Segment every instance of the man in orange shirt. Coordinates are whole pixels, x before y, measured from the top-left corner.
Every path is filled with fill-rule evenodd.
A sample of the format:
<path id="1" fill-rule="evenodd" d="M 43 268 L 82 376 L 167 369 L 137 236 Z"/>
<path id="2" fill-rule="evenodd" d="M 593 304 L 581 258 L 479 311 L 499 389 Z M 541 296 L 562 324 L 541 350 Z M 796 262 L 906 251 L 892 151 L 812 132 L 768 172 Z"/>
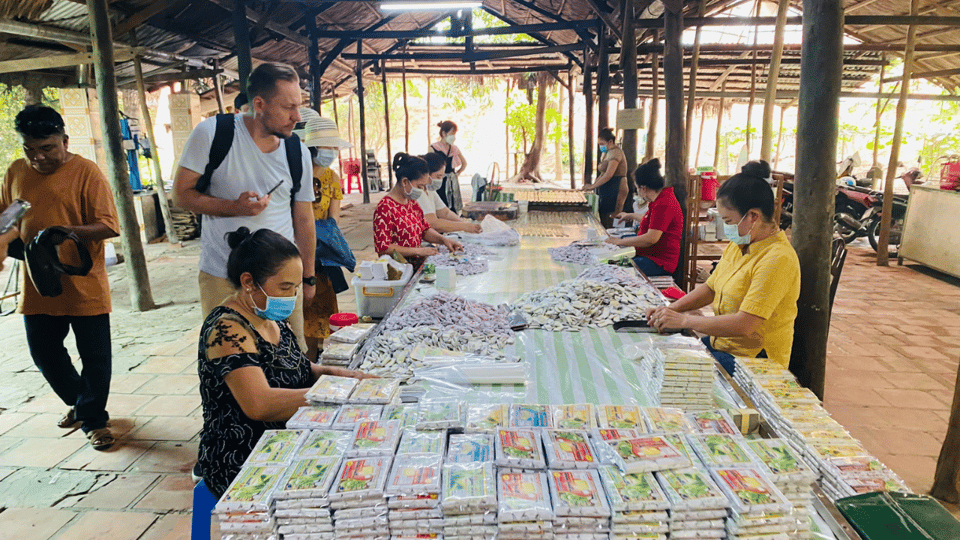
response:
<path id="1" fill-rule="evenodd" d="M 61 276 L 63 293 L 55 297 L 43 297 L 28 277 L 25 264 L 21 279 L 21 292 L 18 312 L 23 314 L 27 340 L 32 358 L 51 387 L 70 409 L 57 424 L 63 429 L 80 425 L 94 449 L 105 450 L 116 442 L 108 427 L 107 403 L 112 363 L 109 315 L 111 309 L 111 299 L 104 258 L 104 240 L 118 236 L 119 224 L 111 193 L 104 177 L 96 164 L 69 151 L 62 116 L 50 107 L 30 105 L 23 110 L 15 118 L 15 129 L 21 136 L 26 157 L 12 162 L 0 185 L 0 212 L 18 198 L 29 202 L 32 206 L 19 225 L 20 237 L 26 245 L 41 231 L 59 225 L 77 235 L 92 256 L 93 266 L 86 276 Z M 65 338 L 71 328 L 74 333 L 83 371 L 78 374 L 64 345 Z M 66 264 L 79 265 L 75 249 L 61 249 L 61 261 Z"/>

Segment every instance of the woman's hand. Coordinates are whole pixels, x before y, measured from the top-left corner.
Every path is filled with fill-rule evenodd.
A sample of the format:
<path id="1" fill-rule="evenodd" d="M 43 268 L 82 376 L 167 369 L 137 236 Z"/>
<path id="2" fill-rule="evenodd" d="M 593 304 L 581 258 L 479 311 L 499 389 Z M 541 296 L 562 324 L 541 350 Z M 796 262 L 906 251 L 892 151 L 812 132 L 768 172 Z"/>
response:
<path id="1" fill-rule="evenodd" d="M 463 251 L 463 246 L 458 242 L 454 240 L 444 237 L 443 239 L 443 243 L 450 253 L 454 253 L 456 252 Z"/>
<path id="2" fill-rule="evenodd" d="M 618 238 L 613 236 L 608 236 L 604 241 L 604 242 L 617 246 L 621 246 L 623 242 L 622 238 Z"/>
<path id="3" fill-rule="evenodd" d="M 614 216 L 614 218 L 626 221 L 638 221 L 638 217 L 633 213 L 621 212 Z"/>
<path id="4" fill-rule="evenodd" d="M 436 248 L 432 247 L 422 247 L 414 249 L 414 255 L 427 257 L 439 254 L 439 252 Z"/>
<path id="5" fill-rule="evenodd" d="M 580 189 L 583 191 L 591 191 L 595 189 L 595 185 L 591 183 L 587 183 Z"/>
<path id="6" fill-rule="evenodd" d="M 673 310 L 667 307 L 660 307 L 653 310 L 648 310 L 648 326 L 655 328 L 658 332 L 662 332 L 667 329 L 685 329 L 687 326 L 687 315 Z"/>
<path id="7" fill-rule="evenodd" d="M 379 378 L 373 375 L 357 370 L 350 370 L 345 368 L 332 366 L 325 366 L 323 367 L 325 374 L 336 376 L 360 379 Z"/>
<path id="8" fill-rule="evenodd" d="M 475 224 L 471 223 L 466 225 L 464 231 L 470 233 L 478 234 L 482 232 L 482 228 L 481 228 L 480 224 Z"/>

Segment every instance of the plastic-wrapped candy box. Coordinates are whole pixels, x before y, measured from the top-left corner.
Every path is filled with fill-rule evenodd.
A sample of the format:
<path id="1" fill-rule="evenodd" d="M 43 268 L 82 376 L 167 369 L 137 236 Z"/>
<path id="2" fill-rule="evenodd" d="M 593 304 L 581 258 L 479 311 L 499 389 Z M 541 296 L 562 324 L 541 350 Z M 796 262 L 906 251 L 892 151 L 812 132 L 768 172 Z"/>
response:
<path id="1" fill-rule="evenodd" d="M 498 467 L 504 467 L 516 469 L 543 469 L 546 465 L 542 448 L 540 431 L 525 429 L 499 429 L 496 434 L 495 442 L 496 448 L 496 463 Z"/>
<path id="2" fill-rule="evenodd" d="M 340 465 L 341 457 L 325 457 L 323 458 L 311 458 L 295 459 L 290 465 L 286 474 L 280 483 L 280 486 L 275 494 L 275 499 L 279 500 L 292 499 L 311 499 L 318 504 L 324 504 Z"/>
<path id="3" fill-rule="evenodd" d="M 442 455 L 438 454 L 404 454 L 396 457 L 394 461 L 393 466 L 385 491 L 386 496 L 398 496 L 403 495 L 410 496 L 434 494 L 439 494 L 441 490 L 441 477 Z"/>
<path id="4" fill-rule="evenodd" d="M 323 429 L 327 428 L 331 425 L 339 411 L 339 406 L 325 405 L 314 405 L 310 406 L 302 407 L 286 422 L 286 429 Z"/>
<path id="5" fill-rule="evenodd" d="M 551 406 L 553 414 L 553 424 L 556 428 L 562 429 L 590 430 L 598 427 L 596 412 L 595 407 L 591 404 L 557 405 Z"/>
<path id="6" fill-rule="evenodd" d="M 698 433 L 707 434 L 723 434 L 735 436 L 740 436 L 742 435 L 733 420 L 725 410 L 716 410 L 714 411 L 704 411 L 687 413 L 687 417 Z"/>
<path id="7" fill-rule="evenodd" d="M 500 427 L 506 427 L 509 415 L 509 406 L 505 404 L 473 404 L 467 406 L 465 432 L 470 433 L 490 433 Z"/>
<path id="8" fill-rule="evenodd" d="M 444 465 L 442 476 L 442 505 L 445 516 L 460 515 L 480 515 L 497 511 L 497 488 L 493 463 L 489 462 L 478 462 L 474 463 L 450 464 Z"/>
<path id="9" fill-rule="evenodd" d="M 586 431 L 564 430 L 543 430 L 542 435 L 543 443 L 546 451 L 547 463 L 551 469 L 568 469 L 595 468 L 600 464 L 593 451 L 589 436 Z"/>
<path id="10" fill-rule="evenodd" d="M 266 430 L 252 450 L 244 465 L 247 466 L 281 464 L 288 463 L 301 443 L 306 432 L 302 430 Z"/>
<path id="11" fill-rule="evenodd" d="M 691 463 L 687 457 L 661 435 L 646 435 L 639 438 L 605 441 L 605 445 L 614 452 L 608 452 L 606 448 L 600 453 L 605 461 L 616 465 L 623 471 L 629 473 L 656 471 L 689 467 Z"/>
<path id="12" fill-rule="evenodd" d="M 758 461 L 746 445 L 745 439 L 736 436 L 716 434 L 704 434 L 700 435 L 688 435 L 687 440 L 703 462 L 709 467 L 744 466 L 756 465 Z"/>
<path id="13" fill-rule="evenodd" d="M 329 403 L 342 404 L 347 402 L 351 394 L 359 382 L 357 379 L 330 375 L 321 375 L 305 395 L 306 399 L 312 403 Z"/>
<path id="14" fill-rule="evenodd" d="M 611 509 L 615 512 L 646 511 L 651 512 L 660 512 L 668 510 L 670 505 L 652 472 L 627 474 L 620 471 L 617 467 L 609 465 L 600 466 L 599 471 L 602 483 L 609 498 Z"/>
<path id="15" fill-rule="evenodd" d="M 553 412 L 550 405 L 530 404 L 514 404 L 510 406 L 509 419 L 509 426 L 515 428 L 549 428 L 553 427 Z"/>
<path id="16" fill-rule="evenodd" d="M 660 408 L 648 407 L 643 409 L 644 416 L 651 431 L 661 433 L 672 433 L 676 432 L 691 433 L 695 430 L 688 420 L 681 409 L 671 408 Z"/>
<path id="17" fill-rule="evenodd" d="M 358 423 L 354 432 L 354 438 L 346 453 L 346 457 L 356 457 L 382 455 L 392 456 L 395 452 L 402 432 L 399 421 L 366 421 Z"/>
<path id="18" fill-rule="evenodd" d="M 365 421 L 375 421 L 380 419 L 382 415 L 383 406 L 379 405 L 353 404 L 349 404 L 341 407 L 340 411 L 331 426 L 332 429 L 353 431 L 358 423 Z"/>
<path id="19" fill-rule="evenodd" d="M 507 522 L 533 522 L 541 520 L 552 520 L 554 516 L 546 474 L 542 472 L 500 472 L 498 476 L 498 518 L 503 529 L 502 525 Z"/>
<path id="20" fill-rule="evenodd" d="M 450 435 L 448 448 L 446 455 L 446 463 L 460 463 L 483 462 L 493 461 L 495 452 L 494 448 L 493 437 L 491 434 L 483 433 L 469 433 L 465 434 L 456 434 Z"/>
<path id="21" fill-rule="evenodd" d="M 418 454 L 418 453 L 443 455 L 445 452 L 447 436 L 446 431 L 442 430 L 432 431 L 417 431 L 411 428 L 406 428 L 403 432 L 397 452 L 398 455 L 405 454 Z"/>
<path id="22" fill-rule="evenodd" d="M 392 456 L 375 456 L 349 459 L 344 460 L 330 493 L 330 498 L 332 506 L 351 507 L 361 506 L 356 504 L 347 504 L 354 502 L 378 502 L 383 503 L 384 489 L 392 460 Z"/>
<path id="23" fill-rule="evenodd" d="M 631 405 L 599 405 L 597 408 L 598 420 L 598 427 L 602 428 L 617 429 L 634 429 L 644 433 L 648 431 L 639 407 Z"/>
<path id="24" fill-rule="evenodd" d="M 605 518 L 609 517 L 611 512 L 598 472 L 594 470 L 581 470 L 559 471 L 554 470 L 549 472 L 550 491 L 554 502 L 554 512 L 557 516 Z"/>
<path id="25" fill-rule="evenodd" d="M 296 458 L 342 457 L 353 440 L 353 434 L 348 432 L 335 430 L 311 430 L 307 431 L 302 443 L 295 454 Z"/>
<path id="26" fill-rule="evenodd" d="M 345 343 L 350 344 L 358 343 L 367 337 L 376 325 L 371 323 L 358 323 L 347 327 L 342 328 L 332 333 L 328 339 L 333 342 Z"/>
<path id="27" fill-rule="evenodd" d="M 421 402 L 419 409 L 417 422 L 416 426 L 417 430 L 463 429 L 465 422 L 465 407 L 462 402 L 453 400 L 433 400 Z"/>
<path id="28" fill-rule="evenodd" d="M 400 420 L 403 428 L 413 428 L 416 424 L 418 413 L 418 404 L 397 404 L 395 405 L 388 405 L 384 407 L 382 415 L 382 420 Z"/>
<path id="29" fill-rule="evenodd" d="M 373 378 L 361 380 L 353 392 L 348 399 L 348 403 L 369 404 L 376 404 L 385 405 L 392 402 L 399 392 L 401 379 Z"/>

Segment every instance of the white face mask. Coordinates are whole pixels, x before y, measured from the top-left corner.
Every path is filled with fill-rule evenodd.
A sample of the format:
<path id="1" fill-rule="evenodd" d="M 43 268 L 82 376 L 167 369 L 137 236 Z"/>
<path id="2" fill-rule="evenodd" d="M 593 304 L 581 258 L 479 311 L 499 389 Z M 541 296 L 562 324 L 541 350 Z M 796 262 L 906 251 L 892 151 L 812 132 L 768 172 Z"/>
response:
<path id="1" fill-rule="evenodd" d="M 445 140 L 447 143 L 453 145 L 456 140 L 456 136 L 451 134 L 445 137 Z"/>
<path id="2" fill-rule="evenodd" d="M 329 168 L 339 155 L 337 150 L 326 148 L 319 148 L 317 156 L 313 158 L 313 163 L 318 166 Z"/>
<path id="3" fill-rule="evenodd" d="M 411 189 L 408 193 L 405 189 L 403 194 L 409 199 L 414 201 L 420 198 L 420 196 L 424 194 L 423 190 L 412 185 L 411 182 Z"/>
<path id="4" fill-rule="evenodd" d="M 442 177 L 438 179 L 431 179 L 431 183 L 427 186 L 427 189 L 434 191 L 438 191 L 442 186 L 443 182 L 443 177 Z"/>

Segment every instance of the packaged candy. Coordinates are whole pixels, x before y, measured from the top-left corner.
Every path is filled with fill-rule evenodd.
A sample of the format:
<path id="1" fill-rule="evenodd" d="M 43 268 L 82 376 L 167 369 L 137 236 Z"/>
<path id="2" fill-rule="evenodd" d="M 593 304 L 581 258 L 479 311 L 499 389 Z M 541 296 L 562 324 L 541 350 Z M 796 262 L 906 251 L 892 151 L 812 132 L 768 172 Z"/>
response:
<path id="1" fill-rule="evenodd" d="M 599 464 L 598 460 L 594 454 L 586 431 L 562 430 L 543 430 L 542 435 L 543 443 L 546 450 L 547 462 L 550 468 L 555 469 L 590 468 L 596 468 Z"/>
<path id="2" fill-rule="evenodd" d="M 456 434 L 450 435 L 449 444 L 447 452 L 446 463 L 492 462 L 494 458 L 494 452 L 493 435 L 484 433 L 470 433 L 468 434 Z"/>
<path id="3" fill-rule="evenodd" d="M 354 433 L 354 439 L 346 453 L 347 457 L 382 455 L 392 456 L 395 452 L 401 436 L 400 421 L 364 421 L 357 424 Z"/>
<path id="4" fill-rule="evenodd" d="M 493 464 L 489 462 L 479 462 L 475 463 L 449 464 L 443 466 L 442 483 L 442 504 L 445 515 L 472 514 L 495 511 L 497 507 L 497 489 Z"/>
<path id="5" fill-rule="evenodd" d="M 340 500 L 375 500 L 383 498 L 383 493 L 392 460 L 392 456 L 374 456 L 348 459 L 344 460 L 330 494 L 331 501 Z"/>
<path id="6" fill-rule="evenodd" d="M 598 472 L 594 470 L 582 470 L 560 471 L 553 470 L 549 472 L 549 479 L 554 511 L 559 516 L 573 516 L 580 517 L 584 516 L 602 518 L 609 517 L 611 513 L 605 494 L 603 490 Z"/>
<path id="7" fill-rule="evenodd" d="M 689 459 L 661 436 L 657 435 L 647 435 L 639 438 L 609 441 L 605 443 L 615 451 L 615 464 L 625 472 L 632 473 L 684 468 L 689 467 L 691 463 Z"/>
<path id="8" fill-rule="evenodd" d="M 691 435 L 687 437 L 691 446 L 708 467 L 745 466 L 756 465 L 756 457 L 747 449 L 745 444 L 741 445 L 742 438 L 729 435 L 709 434 L 702 435 Z"/>
<path id="9" fill-rule="evenodd" d="M 396 456 L 385 492 L 386 496 L 407 495 L 418 495 L 436 493 L 441 493 L 441 474 L 442 456 L 438 454 L 405 454 Z"/>
<path id="10" fill-rule="evenodd" d="M 297 499 L 310 498 L 322 500 L 326 498 L 340 465 L 341 457 L 325 457 L 318 458 L 295 459 L 290 465 L 275 495 L 276 499 Z M 328 510 L 325 517 L 329 517 Z M 307 512 L 300 513 L 305 516 Z"/>
<path id="11" fill-rule="evenodd" d="M 253 449 L 244 465 L 262 465 L 283 464 L 289 462 L 301 442 L 301 438 L 305 432 L 301 430 L 266 430 Z"/>
<path id="12" fill-rule="evenodd" d="M 495 440 L 496 450 L 496 463 L 498 467 L 508 467 L 524 469 L 542 469 L 546 466 L 541 443 L 541 435 L 539 431 L 524 429 L 506 429 L 502 428 L 497 431 Z"/>
<path id="13" fill-rule="evenodd" d="M 669 509 L 670 505 L 652 473 L 623 473 L 617 467 L 609 465 L 602 465 L 599 470 L 602 483 L 609 498 L 612 510 L 618 512 L 661 510 Z"/>
<path id="14" fill-rule="evenodd" d="M 383 405 L 389 403 L 395 398 L 399 391 L 401 379 L 369 378 L 360 381 L 356 388 L 349 398 L 349 403 L 379 404 Z"/>
<path id="15" fill-rule="evenodd" d="M 611 440 L 637 438 L 646 432 L 640 430 L 634 429 L 597 428 L 593 432 L 593 436 L 596 441 L 607 441 Z"/>
<path id="16" fill-rule="evenodd" d="M 463 429 L 465 422 L 465 409 L 464 405 L 461 401 L 449 400 L 432 400 L 430 401 L 425 401 L 420 404 L 416 428 L 420 430 Z"/>
<path id="17" fill-rule="evenodd" d="M 499 499 L 498 515 L 501 525 L 505 522 L 524 522 L 553 519 L 554 515 L 551 504 L 547 476 L 542 472 L 500 472 L 498 476 L 498 489 Z"/>
<path id="18" fill-rule="evenodd" d="M 321 375 L 306 394 L 306 399 L 312 403 L 332 403 L 341 404 L 346 403 L 359 381 L 353 378 L 328 375 Z"/>
<path id="19" fill-rule="evenodd" d="M 279 465 L 271 465 L 269 466 L 253 466 L 243 467 L 240 472 L 217 503 L 215 509 L 216 513 L 239 512 L 268 511 L 272 495 L 286 471 L 286 467 Z"/>
<path id="20" fill-rule="evenodd" d="M 335 430 L 312 430 L 308 432 L 296 453 L 296 458 L 306 458 L 341 457 L 345 454 L 353 439 L 353 434 L 348 432 Z"/>
<path id="21" fill-rule="evenodd" d="M 553 427 L 553 419 L 550 405 L 528 404 L 514 404 L 510 406 L 509 421 L 510 427 L 519 428 L 548 428 Z"/>
<path id="22" fill-rule="evenodd" d="M 286 429 L 322 429 L 327 428 L 331 425 L 339 411 L 339 406 L 319 405 L 314 405 L 310 406 L 302 407 L 286 422 Z"/>
<path id="23" fill-rule="evenodd" d="M 509 406 L 505 404 L 476 404 L 467 406 L 467 414 L 465 431 L 469 433 L 478 432 L 488 433 L 492 432 L 499 427 L 506 427 L 509 416 Z"/>
<path id="24" fill-rule="evenodd" d="M 635 429 L 643 432 L 647 431 L 645 424 L 638 406 L 626 405 L 599 405 L 597 409 L 599 424 L 599 428 L 626 429 Z"/>
<path id="25" fill-rule="evenodd" d="M 341 407 L 340 411 L 336 418 L 331 426 L 332 429 L 341 430 L 347 430 L 351 431 L 355 429 L 357 423 L 365 421 L 375 421 L 380 419 L 383 411 L 383 406 L 379 405 L 349 404 Z"/>
<path id="26" fill-rule="evenodd" d="M 388 405 L 384 407 L 382 415 L 382 420 L 400 420 L 401 424 L 404 428 L 415 427 L 418 414 L 418 404 L 398 404 L 396 405 Z"/>
<path id="27" fill-rule="evenodd" d="M 642 410 L 651 431 L 656 432 L 671 433 L 676 432 L 691 433 L 694 431 L 692 427 L 681 409 L 671 408 L 655 408 L 649 407 Z"/>
<path id="28" fill-rule="evenodd" d="M 595 408 L 592 404 L 575 404 L 571 405 L 555 405 L 551 407 L 553 412 L 553 424 L 556 428 L 563 429 L 588 430 L 594 429 L 598 426 Z"/>
<path id="29" fill-rule="evenodd" d="M 397 454 L 409 454 L 422 453 L 443 455 L 446 445 L 446 431 L 442 430 L 434 431 L 417 431 L 411 428 L 406 428 L 403 432 Z"/>
<path id="30" fill-rule="evenodd" d="M 734 422 L 727 412 L 723 410 L 717 410 L 713 411 L 706 411 L 687 413 L 687 417 L 690 422 L 699 433 L 708 434 L 723 434 L 735 436 L 740 436 L 742 435 Z"/>

